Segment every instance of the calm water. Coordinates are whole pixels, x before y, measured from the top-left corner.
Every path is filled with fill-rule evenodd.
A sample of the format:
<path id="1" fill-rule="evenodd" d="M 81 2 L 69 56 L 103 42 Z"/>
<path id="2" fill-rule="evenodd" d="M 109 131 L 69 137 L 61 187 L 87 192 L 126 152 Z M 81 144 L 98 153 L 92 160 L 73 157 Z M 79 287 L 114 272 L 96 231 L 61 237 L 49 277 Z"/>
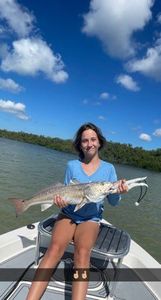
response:
<path id="1" fill-rule="evenodd" d="M 59 182 L 63 182 L 65 167 L 68 160 L 75 158 L 75 156 L 48 149 L 44 147 L 19 142 L 6 139 L 0 138 L 0 223 L 0 234 L 27 224 L 41 220 L 59 210 L 54 206 L 48 210 L 42 213 L 39 206 L 33 207 L 16 219 L 14 209 L 8 198 L 11 197 L 25 198 L 29 197 L 34 193 L 47 186 L 53 183 Z M 146 170 L 119 165 L 115 165 L 117 172 L 119 178 L 127 178 L 127 179 L 144 176 L 148 176 L 149 189 L 145 197 L 138 208 L 133 204 L 139 195 L 139 189 L 133 189 L 127 194 L 122 196 L 121 202 L 119 206 L 113 207 L 106 203 L 105 206 L 104 216 L 107 220 L 115 225 L 128 231 L 133 239 L 149 252 L 161 263 L 161 173 L 151 172 Z"/>

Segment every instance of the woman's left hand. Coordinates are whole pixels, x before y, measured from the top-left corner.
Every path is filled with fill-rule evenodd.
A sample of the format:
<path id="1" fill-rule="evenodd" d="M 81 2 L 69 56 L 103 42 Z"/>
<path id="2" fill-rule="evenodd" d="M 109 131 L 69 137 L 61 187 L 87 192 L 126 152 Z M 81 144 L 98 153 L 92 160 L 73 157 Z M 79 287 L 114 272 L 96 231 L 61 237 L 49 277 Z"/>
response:
<path id="1" fill-rule="evenodd" d="M 120 181 L 119 179 L 118 191 L 117 189 L 118 193 L 126 193 L 128 190 L 128 186 L 126 184 L 126 180 L 125 179 L 121 179 Z"/>

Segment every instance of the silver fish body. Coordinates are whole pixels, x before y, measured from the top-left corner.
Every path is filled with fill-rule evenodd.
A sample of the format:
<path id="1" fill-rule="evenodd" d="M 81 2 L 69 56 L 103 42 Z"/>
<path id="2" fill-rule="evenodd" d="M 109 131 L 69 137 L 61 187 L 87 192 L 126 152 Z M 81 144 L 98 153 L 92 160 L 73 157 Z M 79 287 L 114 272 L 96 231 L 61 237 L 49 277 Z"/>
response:
<path id="1" fill-rule="evenodd" d="M 16 209 L 16 215 L 18 215 L 25 211 L 30 207 L 37 204 L 41 205 L 43 211 L 50 206 L 54 204 L 54 196 L 59 195 L 69 204 L 76 205 L 75 210 L 76 211 L 85 205 L 86 203 L 95 202 L 95 203 L 103 200 L 107 196 L 118 192 L 119 181 L 113 183 L 111 182 L 102 182 L 80 183 L 71 181 L 70 185 L 63 185 L 61 184 L 53 185 L 39 192 L 29 199 L 24 200 L 20 199 L 12 199 Z M 143 180 L 145 180 L 145 176 L 144 178 L 138 178 L 127 181 L 126 182 L 128 190 L 136 186 L 148 186 Z"/>

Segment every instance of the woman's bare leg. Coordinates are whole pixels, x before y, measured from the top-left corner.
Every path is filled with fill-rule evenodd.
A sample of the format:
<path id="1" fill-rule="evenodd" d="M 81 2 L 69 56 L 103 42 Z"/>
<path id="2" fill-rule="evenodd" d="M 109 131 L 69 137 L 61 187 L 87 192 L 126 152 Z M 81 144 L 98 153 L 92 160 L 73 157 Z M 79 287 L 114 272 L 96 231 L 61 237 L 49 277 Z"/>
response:
<path id="1" fill-rule="evenodd" d="M 75 270 L 80 269 L 83 271 L 83 269 L 89 269 L 90 263 L 90 258 L 91 250 L 94 245 L 98 235 L 99 229 L 99 224 L 95 222 L 88 221 L 77 225 L 77 227 L 74 236 L 75 251 L 74 254 L 74 264 Z M 81 278 L 80 281 L 73 281 L 72 290 L 72 300 L 83 300 L 87 297 L 86 296 L 88 285 L 88 277 L 84 280 Z M 81 277 L 83 274 L 80 274 L 82 272 L 78 272 Z M 84 273 L 85 277 L 89 275 L 85 273 L 87 272 Z"/>
<path id="2" fill-rule="evenodd" d="M 49 281 L 52 274 L 53 269 L 57 264 L 63 255 L 66 248 L 68 244 L 72 239 L 75 231 L 76 225 L 72 223 L 70 219 L 66 218 L 59 218 L 61 219 L 57 220 L 53 229 L 52 237 L 51 242 L 37 270 L 26 300 L 40 300 L 47 286 Z"/>

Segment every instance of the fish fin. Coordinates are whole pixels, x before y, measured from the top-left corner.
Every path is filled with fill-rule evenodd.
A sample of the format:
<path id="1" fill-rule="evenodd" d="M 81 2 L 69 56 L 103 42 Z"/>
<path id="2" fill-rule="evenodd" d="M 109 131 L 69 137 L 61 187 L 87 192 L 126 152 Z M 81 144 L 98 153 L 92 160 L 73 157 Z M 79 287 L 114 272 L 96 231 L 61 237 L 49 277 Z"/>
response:
<path id="1" fill-rule="evenodd" d="M 96 202 L 94 203 L 102 201 L 106 196 L 106 195 L 101 196 L 96 198 L 95 194 L 93 193 L 90 187 L 88 187 L 85 191 L 85 195 L 84 196 L 86 200 L 86 203 L 91 202 Z"/>
<path id="2" fill-rule="evenodd" d="M 81 183 L 77 180 L 73 178 L 74 179 L 71 179 L 69 183 L 71 185 L 77 184 Z"/>
<path id="3" fill-rule="evenodd" d="M 16 213 L 16 217 L 17 217 L 26 210 L 26 203 L 25 203 L 26 201 L 22 199 L 13 198 L 9 198 L 9 200 L 11 200 L 14 205 Z"/>
<path id="4" fill-rule="evenodd" d="M 51 204 L 41 204 L 41 211 L 45 211 L 46 210 L 53 205 Z"/>
<path id="5" fill-rule="evenodd" d="M 84 206 L 87 202 L 84 198 L 83 202 L 82 200 L 81 203 L 77 204 L 74 210 L 74 212 L 75 212 Z"/>
<path id="6" fill-rule="evenodd" d="M 85 197 L 87 201 L 87 202 L 91 202 L 91 199 L 89 195 L 85 195 Z"/>
<path id="7" fill-rule="evenodd" d="M 95 199 L 95 195 L 94 195 L 90 186 L 87 186 L 85 189 L 84 193 L 84 197 L 87 201 L 88 202 L 92 202 L 93 200 L 94 197 Z"/>

